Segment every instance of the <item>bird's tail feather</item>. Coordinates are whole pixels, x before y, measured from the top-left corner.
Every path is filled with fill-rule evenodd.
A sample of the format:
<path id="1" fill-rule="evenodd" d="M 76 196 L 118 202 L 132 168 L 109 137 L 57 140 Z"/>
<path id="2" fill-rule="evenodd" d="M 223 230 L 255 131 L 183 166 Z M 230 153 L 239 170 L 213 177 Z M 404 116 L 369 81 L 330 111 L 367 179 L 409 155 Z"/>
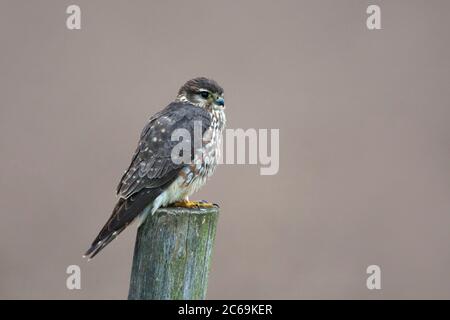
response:
<path id="1" fill-rule="evenodd" d="M 154 199 L 163 191 L 158 188 L 156 189 L 144 189 L 126 199 L 121 198 L 116 205 L 110 217 L 90 247 L 83 256 L 89 258 L 89 260 L 93 258 L 107 245 L 113 240 L 146 209 L 153 204 Z"/>

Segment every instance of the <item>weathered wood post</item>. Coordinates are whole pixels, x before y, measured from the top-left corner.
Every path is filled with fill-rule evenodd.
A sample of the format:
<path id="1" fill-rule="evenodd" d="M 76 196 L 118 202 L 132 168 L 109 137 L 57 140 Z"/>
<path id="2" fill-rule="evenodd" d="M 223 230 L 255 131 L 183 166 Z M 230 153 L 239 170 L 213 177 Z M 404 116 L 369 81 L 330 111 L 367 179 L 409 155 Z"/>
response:
<path id="1" fill-rule="evenodd" d="M 149 216 L 143 224 L 138 229 L 135 247 L 128 299 L 132 300 L 141 299 L 153 299 L 157 300 L 170 299 L 204 299 L 206 295 L 209 269 L 219 213 L 219 207 L 191 209 L 175 207 L 159 208 L 153 216 Z"/>

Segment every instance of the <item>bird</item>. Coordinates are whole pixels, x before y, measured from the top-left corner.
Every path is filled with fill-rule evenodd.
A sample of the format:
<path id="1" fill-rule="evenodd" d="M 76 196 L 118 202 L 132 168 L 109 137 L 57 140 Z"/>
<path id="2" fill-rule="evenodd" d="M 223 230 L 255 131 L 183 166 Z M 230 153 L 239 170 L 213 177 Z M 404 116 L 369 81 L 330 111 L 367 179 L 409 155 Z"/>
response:
<path id="1" fill-rule="evenodd" d="M 212 203 L 190 201 L 189 197 L 203 186 L 216 169 L 220 157 L 222 134 L 226 124 L 224 90 L 216 81 L 205 77 L 197 77 L 186 82 L 179 90 L 174 101 L 150 118 L 140 134 L 138 145 L 132 157 L 130 165 L 121 178 L 116 190 L 118 200 L 109 218 L 83 257 L 93 258 L 112 241 L 128 226 L 136 220 L 141 224 L 148 216 L 153 214 L 158 208 L 172 205 L 189 208 L 196 207 L 212 207 Z M 176 132 L 190 133 L 183 143 L 188 143 L 189 147 L 178 149 L 181 140 L 171 137 Z M 191 143 L 197 131 L 201 143 Z"/>

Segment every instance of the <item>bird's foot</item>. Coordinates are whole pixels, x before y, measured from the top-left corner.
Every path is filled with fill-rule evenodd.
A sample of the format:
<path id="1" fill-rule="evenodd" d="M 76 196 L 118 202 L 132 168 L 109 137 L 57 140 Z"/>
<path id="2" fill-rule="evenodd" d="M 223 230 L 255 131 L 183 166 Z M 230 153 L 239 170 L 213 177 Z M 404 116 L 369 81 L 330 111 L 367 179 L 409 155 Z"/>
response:
<path id="1" fill-rule="evenodd" d="M 211 208 L 215 206 L 213 203 L 209 203 L 205 201 L 192 201 L 182 200 L 184 201 L 180 201 L 173 204 L 173 206 L 177 207 L 192 208 Z"/>

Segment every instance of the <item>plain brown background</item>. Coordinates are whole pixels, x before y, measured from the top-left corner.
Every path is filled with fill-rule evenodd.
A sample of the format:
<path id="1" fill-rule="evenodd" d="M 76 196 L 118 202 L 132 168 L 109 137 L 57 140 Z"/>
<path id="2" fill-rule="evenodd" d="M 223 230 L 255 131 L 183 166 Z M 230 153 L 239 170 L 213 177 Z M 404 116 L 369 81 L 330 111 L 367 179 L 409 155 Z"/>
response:
<path id="1" fill-rule="evenodd" d="M 130 228 L 89 264 L 80 258 L 109 215 L 115 203 L 115 187 L 134 150 L 139 133 L 149 117 L 173 99 L 180 85 L 199 74 L 215 78 L 225 88 L 229 128 L 280 128 L 280 170 L 276 176 L 260 176 L 257 165 L 223 165 L 196 198 L 218 202 L 222 206 L 209 284 L 208 298 L 364 298 L 450 298 L 450 104 L 450 72 L 449 1 L 286 1 L 80 1 L 11 1 L 0 0 L 0 298 L 126 299 L 136 227 Z M 68 31 L 65 25 L 67 6 L 75 3 L 82 7 L 82 31 Z M 366 268 L 373 263 L 382 268 L 382 291 L 369 291 L 366 287 Z M 66 266 L 77 263 L 82 269 L 82 290 L 66 290 Z M 369 31 L 366 27 L 367 5 L 380 4 L 382 12 L 382 31 Z"/>

